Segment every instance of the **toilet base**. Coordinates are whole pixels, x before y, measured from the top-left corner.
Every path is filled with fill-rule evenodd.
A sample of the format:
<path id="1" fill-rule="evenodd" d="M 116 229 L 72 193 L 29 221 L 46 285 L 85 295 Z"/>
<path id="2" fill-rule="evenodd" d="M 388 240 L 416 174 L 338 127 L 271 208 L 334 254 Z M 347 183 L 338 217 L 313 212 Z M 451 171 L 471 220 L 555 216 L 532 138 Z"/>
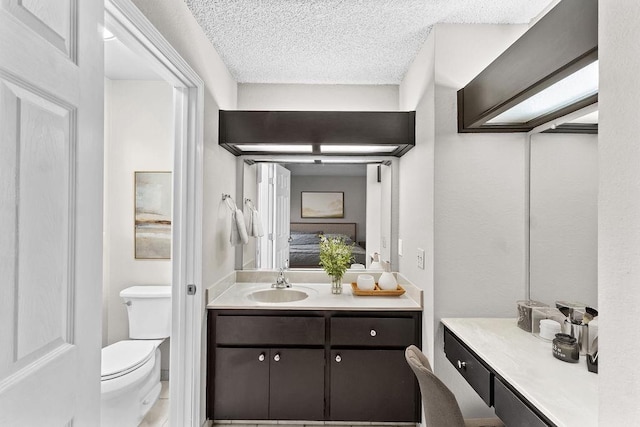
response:
<path id="1" fill-rule="evenodd" d="M 108 393 L 103 393 L 101 397 L 101 427 L 137 427 L 154 404 L 158 399 L 161 390 L 160 375 L 160 350 L 156 349 L 154 358 L 150 359 L 147 363 L 152 364 L 149 374 L 119 390 L 114 390 Z M 133 372 L 122 377 L 106 381 L 119 381 L 126 382 L 125 376 L 134 374 Z M 145 369 L 144 365 L 137 369 Z"/>

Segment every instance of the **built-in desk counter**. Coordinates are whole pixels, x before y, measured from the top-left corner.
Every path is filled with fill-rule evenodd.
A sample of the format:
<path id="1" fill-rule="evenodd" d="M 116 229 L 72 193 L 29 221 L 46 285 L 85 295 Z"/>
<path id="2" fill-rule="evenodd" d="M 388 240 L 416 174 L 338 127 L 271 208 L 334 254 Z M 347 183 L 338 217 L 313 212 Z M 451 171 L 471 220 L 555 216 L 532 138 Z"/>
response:
<path id="1" fill-rule="evenodd" d="M 577 364 L 565 363 L 553 357 L 550 343 L 537 338 L 517 327 L 515 319 L 479 318 L 450 318 L 440 320 L 445 328 L 445 353 L 449 339 L 449 359 L 490 406 L 494 406 L 497 414 L 508 425 L 551 425 L 571 427 L 576 426 L 598 426 L 598 387 L 597 374 L 588 372 L 584 355 Z M 470 362 L 451 360 L 451 353 L 468 351 L 466 355 L 479 360 Z M 527 422 L 508 423 L 510 417 L 527 417 Z M 485 378 L 489 378 L 489 384 L 484 384 Z M 474 381 L 480 383 L 479 387 L 474 386 Z"/>

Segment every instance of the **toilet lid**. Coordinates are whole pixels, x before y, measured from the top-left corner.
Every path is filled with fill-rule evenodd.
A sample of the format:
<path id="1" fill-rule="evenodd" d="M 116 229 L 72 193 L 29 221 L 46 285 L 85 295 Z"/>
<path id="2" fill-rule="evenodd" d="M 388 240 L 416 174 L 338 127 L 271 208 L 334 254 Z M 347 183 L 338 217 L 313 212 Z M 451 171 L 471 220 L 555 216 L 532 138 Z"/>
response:
<path id="1" fill-rule="evenodd" d="M 114 378 L 123 375 L 136 369 L 147 361 L 153 356 L 155 351 L 161 340 L 123 340 L 110 345 L 102 349 L 101 374 L 102 380 Z"/>

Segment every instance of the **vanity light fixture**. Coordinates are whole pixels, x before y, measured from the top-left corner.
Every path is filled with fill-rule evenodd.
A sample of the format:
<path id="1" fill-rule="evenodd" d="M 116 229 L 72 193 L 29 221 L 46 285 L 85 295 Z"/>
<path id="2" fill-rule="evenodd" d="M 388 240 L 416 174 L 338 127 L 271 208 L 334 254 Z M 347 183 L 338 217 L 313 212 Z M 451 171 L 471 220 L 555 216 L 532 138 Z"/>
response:
<path id="1" fill-rule="evenodd" d="M 598 103 L 595 103 L 561 117 L 559 117 L 550 122 L 545 123 L 533 129 L 530 133 L 592 133 L 597 133 L 598 119 Z"/>
<path id="2" fill-rule="evenodd" d="M 595 61 L 545 89 L 488 121 L 487 124 L 497 124 L 524 123 L 549 113 L 574 104 L 598 93 L 598 68 L 599 62 Z"/>
<path id="3" fill-rule="evenodd" d="M 312 156 L 316 159 L 320 156 L 355 156 L 359 157 L 388 156 L 400 157 L 415 145 L 415 111 L 268 111 L 238 111 L 220 110 L 219 115 L 219 145 L 237 156 L 285 155 L 290 154 Z"/>
<path id="4" fill-rule="evenodd" d="M 312 145 L 308 144 L 237 144 L 236 146 L 240 151 L 245 152 L 254 152 L 277 153 L 312 153 L 313 150 Z"/>
<path id="5" fill-rule="evenodd" d="M 317 161 L 312 158 L 301 157 L 281 158 L 272 158 L 274 157 L 266 158 L 261 158 L 253 158 L 244 160 L 249 164 L 258 163 L 265 163 L 263 162 L 270 163 L 314 163 Z"/>
<path id="6" fill-rule="evenodd" d="M 357 154 L 380 153 L 380 152 L 389 153 L 393 152 L 398 149 L 398 145 L 388 145 L 384 146 L 376 145 L 356 145 L 351 144 L 347 145 L 320 145 L 320 152 L 324 154 L 337 153 L 343 154 L 348 153 L 353 154 Z"/>
<path id="7" fill-rule="evenodd" d="M 562 0 L 462 89 L 458 90 L 458 132 L 528 132 L 544 124 L 596 103 L 598 98 L 598 0 Z M 597 132 L 597 128 L 583 128 L 582 132 Z M 556 131 L 569 128 L 558 126 Z"/>
<path id="8" fill-rule="evenodd" d="M 330 158 L 324 158 L 319 161 L 322 163 L 346 164 L 365 163 L 380 163 L 379 161 L 375 161 L 364 158 L 355 158 L 351 159 L 339 158 L 334 159 Z"/>

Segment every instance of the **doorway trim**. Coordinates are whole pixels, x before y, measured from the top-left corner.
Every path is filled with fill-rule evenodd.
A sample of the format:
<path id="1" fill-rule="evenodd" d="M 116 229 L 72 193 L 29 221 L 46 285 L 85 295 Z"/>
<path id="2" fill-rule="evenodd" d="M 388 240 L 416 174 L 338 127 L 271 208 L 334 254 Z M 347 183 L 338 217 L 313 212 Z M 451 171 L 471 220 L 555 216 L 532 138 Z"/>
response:
<path id="1" fill-rule="evenodd" d="M 172 321 L 170 351 L 170 426 L 200 426 L 201 409 L 201 354 L 202 314 L 204 306 L 204 289 L 202 285 L 202 236 L 204 82 L 198 75 L 133 3 L 129 0 L 105 0 L 105 25 L 129 48 L 136 54 L 146 59 L 150 66 L 174 88 L 174 141 L 172 259 Z M 196 294 L 187 296 L 187 285 L 196 285 Z"/>

